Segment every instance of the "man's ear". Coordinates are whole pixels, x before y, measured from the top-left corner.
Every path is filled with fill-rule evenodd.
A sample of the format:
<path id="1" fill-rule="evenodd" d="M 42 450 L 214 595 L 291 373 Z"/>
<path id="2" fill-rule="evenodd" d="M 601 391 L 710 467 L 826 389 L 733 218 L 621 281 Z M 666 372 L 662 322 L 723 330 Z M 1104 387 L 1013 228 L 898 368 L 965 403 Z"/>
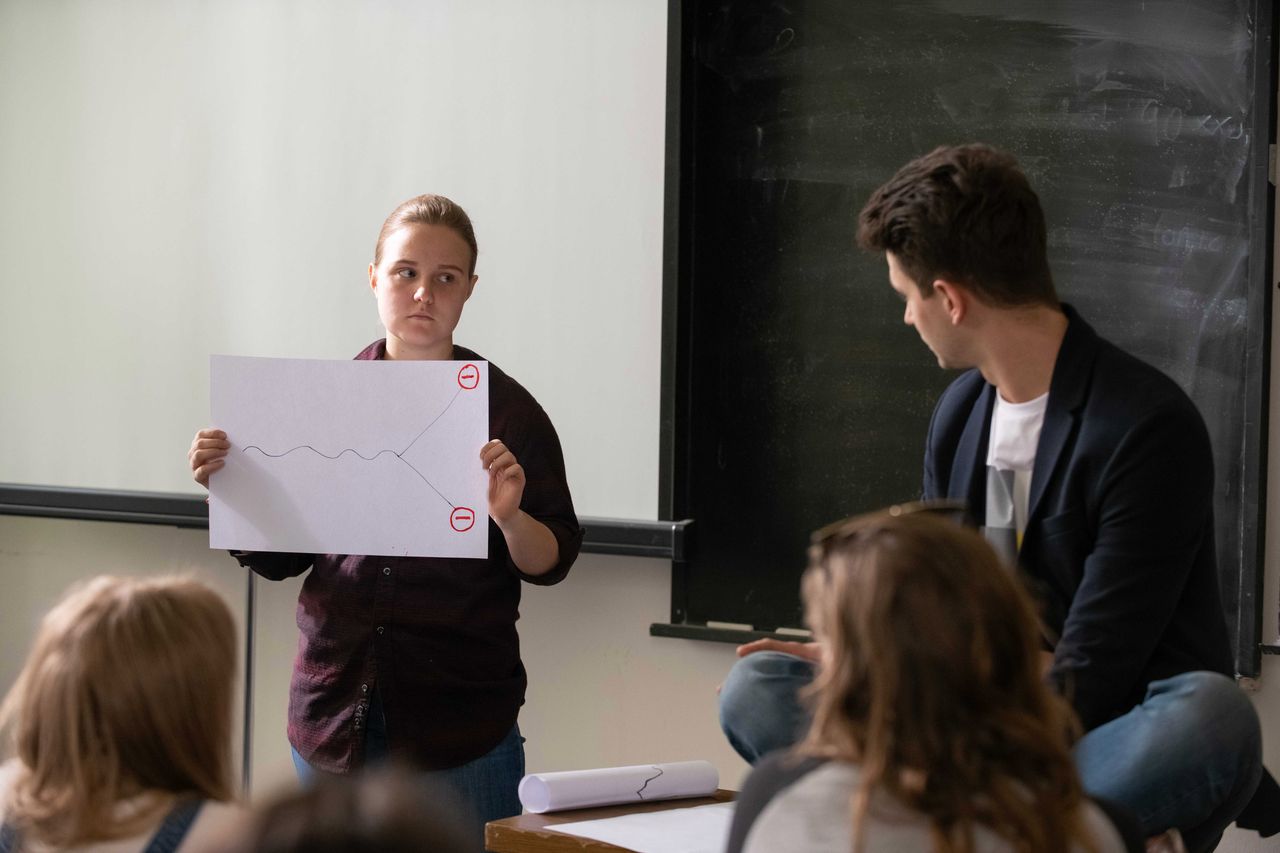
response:
<path id="1" fill-rule="evenodd" d="M 959 325 L 967 315 L 971 305 L 972 295 L 961 285 L 946 279 L 939 278 L 934 280 L 933 285 L 935 298 L 940 298 L 952 325 Z"/>
<path id="2" fill-rule="evenodd" d="M 371 290 L 376 294 L 377 289 L 376 274 L 376 269 L 374 264 L 370 263 L 368 271 L 369 279 Z"/>

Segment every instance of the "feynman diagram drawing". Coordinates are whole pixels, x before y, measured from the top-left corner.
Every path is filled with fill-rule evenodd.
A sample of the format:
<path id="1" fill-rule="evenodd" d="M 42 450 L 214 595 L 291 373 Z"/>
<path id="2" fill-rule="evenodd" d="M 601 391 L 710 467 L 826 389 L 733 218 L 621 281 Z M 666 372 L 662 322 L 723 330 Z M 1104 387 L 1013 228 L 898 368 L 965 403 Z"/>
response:
<path id="1" fill-rule="evenodd" d="M 232 445 L 225 467 L 210 480 L 210 546 L 230 549 L 400 556 L 483 557 L 487 555 L 486 477 L 478 455 L 488 436 L 488 366 L 486 362 L 437 362 L 337 361 L 214 356 L 211 360 L 211 426 L 225 430 Z"/>

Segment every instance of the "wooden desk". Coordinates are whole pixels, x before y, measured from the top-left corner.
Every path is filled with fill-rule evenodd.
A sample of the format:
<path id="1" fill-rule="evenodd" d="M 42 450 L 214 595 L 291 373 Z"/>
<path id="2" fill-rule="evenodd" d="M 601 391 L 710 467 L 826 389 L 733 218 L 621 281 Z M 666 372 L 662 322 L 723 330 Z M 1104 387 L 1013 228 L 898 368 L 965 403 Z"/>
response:
<path id="1" fill-rule="evenodd" d="M 615 805 L 542 814 L 526 814 L 487 823 L 485 831 L 485 848 L 492 853 L 616 853 L 625 849 L 611 844 L 552 831 L 548 828 L 557 824 L 614 817 L 625 815 L 714 804 L 733 800 L 737 792 L 720 789 L 709 797 L 663 801 L 651 803 Z"/>

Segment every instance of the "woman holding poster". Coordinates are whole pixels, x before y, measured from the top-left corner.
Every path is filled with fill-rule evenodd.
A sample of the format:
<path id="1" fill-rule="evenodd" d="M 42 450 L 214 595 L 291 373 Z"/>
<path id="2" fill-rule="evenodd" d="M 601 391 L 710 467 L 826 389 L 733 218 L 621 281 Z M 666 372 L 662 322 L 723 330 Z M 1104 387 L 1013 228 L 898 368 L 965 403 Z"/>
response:
<path id="1" fill-rule="evenodd" d="M 343 774 L 394 756 L 404 758 L 459 795 L 480 833 L 484 822 L 520 813 L 516 787 L 524 772 L 523 740 L 516 722 L 527 684 L 515 625 L 523 580 L 544 586 L 562 581 L 577 556 L 582 536 L 569 493 L 558 436 L 544 411 L 527 391 L 493 364 L 488 365 L 491 440 L 480 449 L 478 463 L 488 472 L 489 554 L 487 560 L 235 551 L 238 562 L 270 580 L 291 577 L 307 572 L 297 609 L 300 640 L 291 683 L 288 734 L 299 775 L 305 780 L 315 772 Z M 387 336 L 357 354 L 359 360 L 483 360 L 482 356 L 453 343 L 453 332 L 476 285 L 477 246 L 471 221 L 462 208 L 443 196 L 423 194 L 396 207 L 381 228 L 368 277 Z M 224 431 L 206 428 L 195 435 L 188 457 L 195 480 L 205 486 L 223 465 L 232 443 Z"/>

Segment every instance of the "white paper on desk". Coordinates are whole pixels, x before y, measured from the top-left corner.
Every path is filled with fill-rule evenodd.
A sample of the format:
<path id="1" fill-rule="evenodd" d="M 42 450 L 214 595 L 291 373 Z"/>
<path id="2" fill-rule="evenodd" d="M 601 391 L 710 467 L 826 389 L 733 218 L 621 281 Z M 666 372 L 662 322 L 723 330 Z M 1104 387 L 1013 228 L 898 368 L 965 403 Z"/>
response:
<path id="1" fill-rule="evenodd" d="M 725 849 L 733 814 L 734 803 L 717 803 L 705 805 L 548 826 L 547 829 L 605 842 L 636 853 L 720 853 Z"/>
<path id="2" fill-rule="evenodd" d="M 613 804 L 705 796 L 712 794 L 718 788 L 718 771 L 707 761 L 681 762 L 556 772 L 526 775 L 519 784 L 518 794 L 522 804 L 528 811 L 535 813 Z"/>
<path id="3" fill-rule="evenodd" d="M 485 558 L 488 550 L 487 477 L 478 454 L 489 437 L 488 362 L 426 361 L 334 361 L 213 356 L 211 360 L 211 424 L 225 431 L 232 445 L 224 467 L 210 478 L 210 548 L 371 555 Z"/>

